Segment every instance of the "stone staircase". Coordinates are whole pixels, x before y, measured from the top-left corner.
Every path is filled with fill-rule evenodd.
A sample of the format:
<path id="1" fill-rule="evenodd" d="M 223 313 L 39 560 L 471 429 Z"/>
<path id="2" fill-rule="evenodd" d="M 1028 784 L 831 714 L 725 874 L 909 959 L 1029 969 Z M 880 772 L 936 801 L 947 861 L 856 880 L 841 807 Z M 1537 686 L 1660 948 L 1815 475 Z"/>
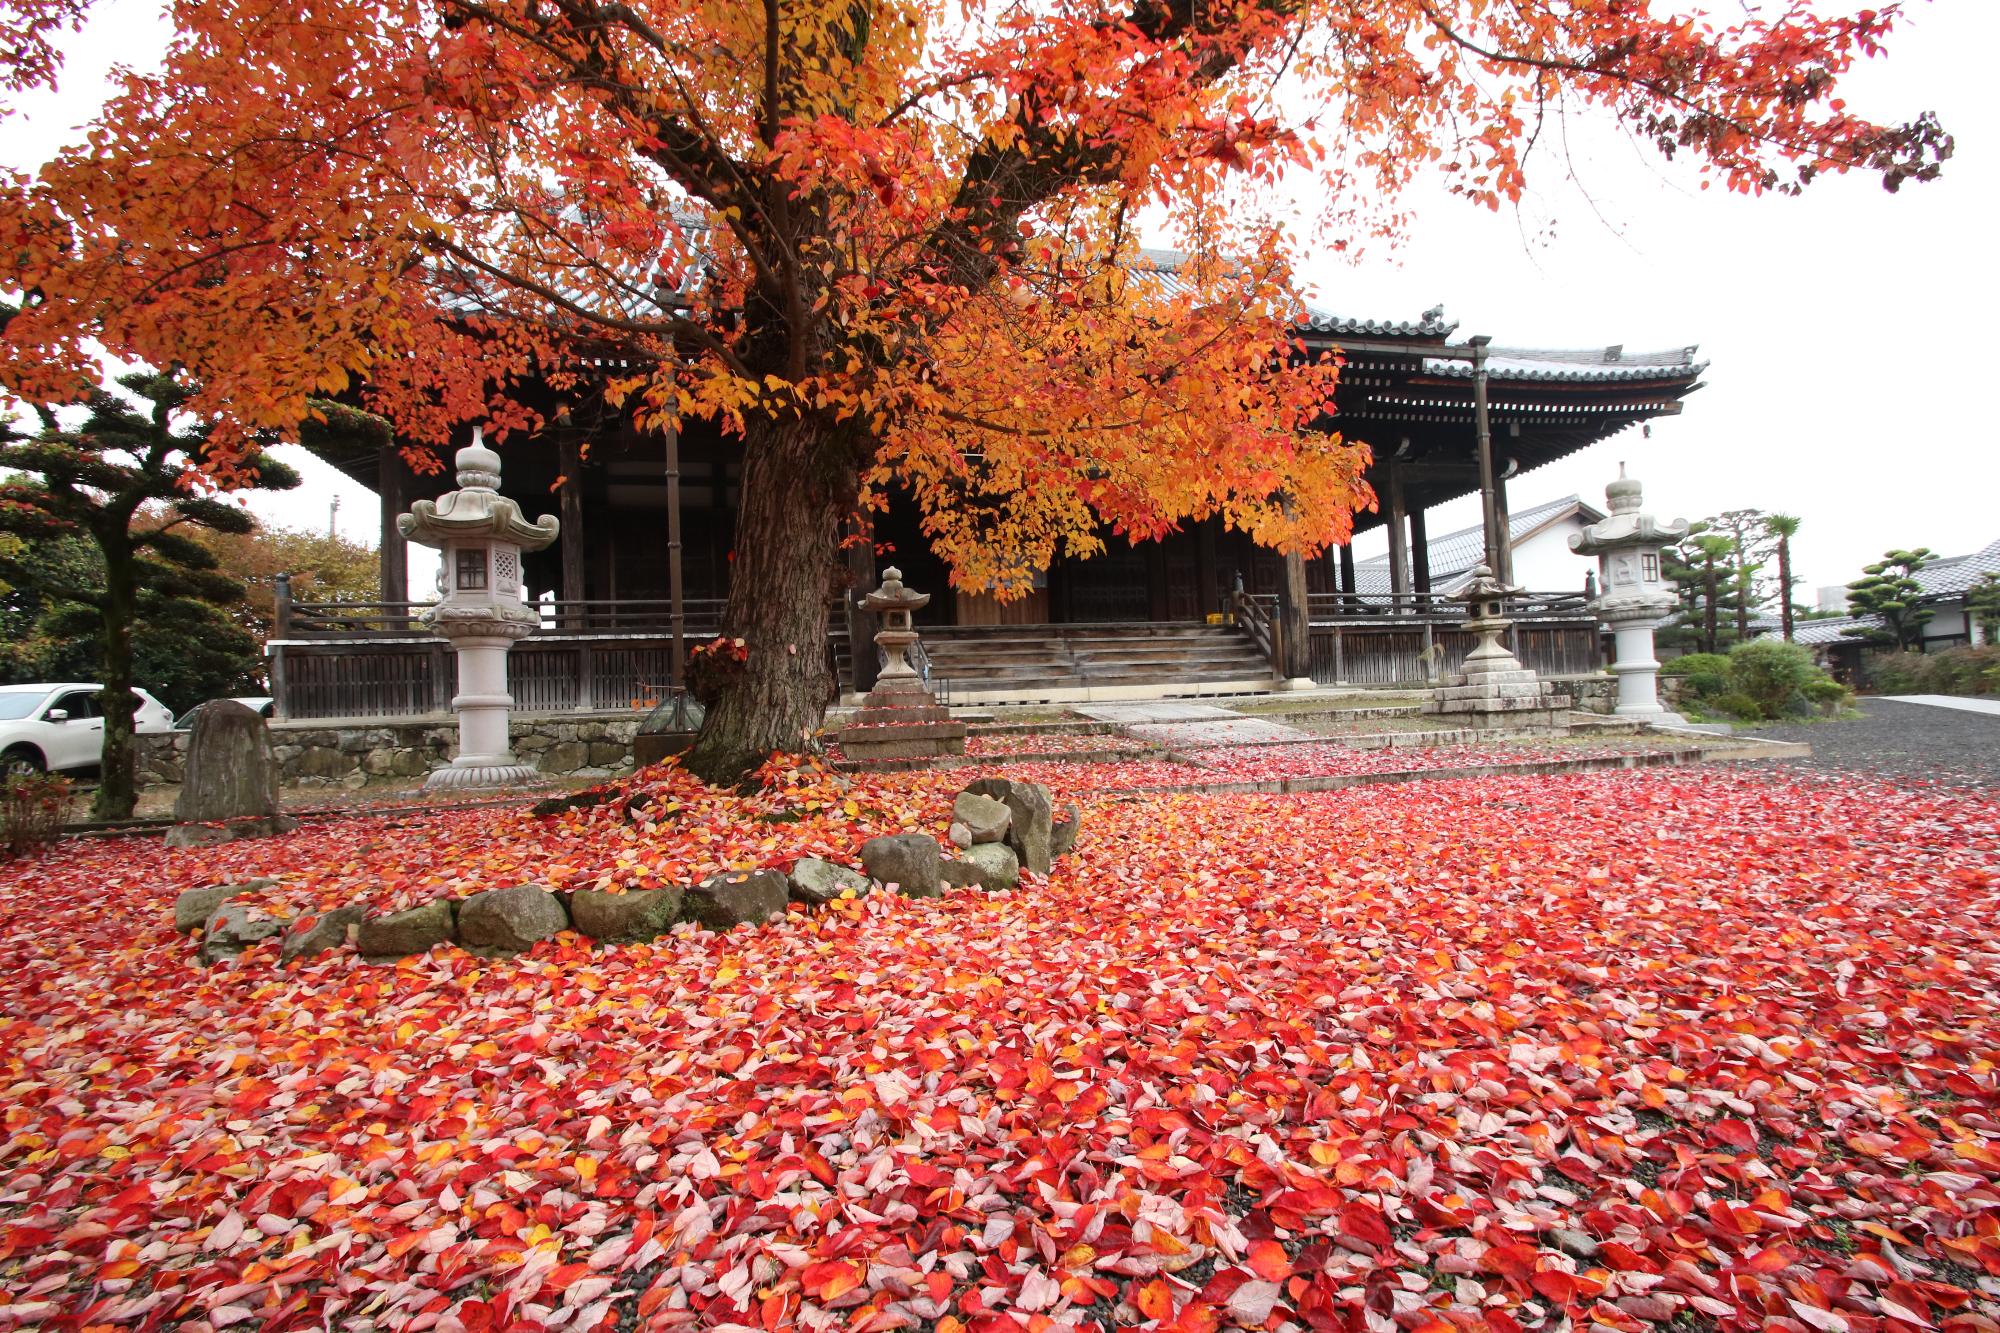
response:
<path id="1" fill-rule="evenodd" d="M 934 680 L 943 681 L 952 704 L 1051 702 L 1097 699 L 1255 693 L 1268 689 L 1272 679 L 1268 661 L 1247 636 L 1233 626 L 1151 622 L 1128 624 L 952 627 L 925 627 L 922 637 Z"/>

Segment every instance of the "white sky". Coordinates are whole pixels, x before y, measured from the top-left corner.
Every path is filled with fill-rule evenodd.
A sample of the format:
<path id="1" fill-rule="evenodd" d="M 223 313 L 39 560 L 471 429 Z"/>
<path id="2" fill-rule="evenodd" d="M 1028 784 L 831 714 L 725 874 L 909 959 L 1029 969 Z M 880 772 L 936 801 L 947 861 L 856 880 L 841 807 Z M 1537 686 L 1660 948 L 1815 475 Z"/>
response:
<path id="1" fill-rule="evenodd" d="M 1993 227 L 2000 204 L 2000 99 L 1994 98 L 1985 57 L 2000 46 L 2000 5 L 1988 0 L 1917 2 L 1884 61 L 1872 62 L 1846 85 L 1854 109 L 1888 121 L 1935 109 L 1958 144 L 1942 180 L 1891 195 L 1864 178 L 1820 181 L 1800 199 L 1747 199 L 1694 188 L 1692 176 L 1598 130 L 1571 136 L 1568 163 L 1551 151 L 1530 163 L 1531 195 L 1518 211 L 1494 215 L 1441 196 L 1415 195 L 1419 221 L 1399 251 L 1350 266 L 1331 258 L 1305 267 L 1317 303 L 1346 315 L 1407 320 L 1439 301 L 1460 324 L 1456 338 L 1484 332 L 1505 346 L 1584 347 L 1621 343 L 1632 352 L 1697 343 L 1711 368 L 1681 417 L 1655 424 L 1650 440 L 1634 431 L 1513 481 L 1509 496 L 1516 510 L 1574 492 L 1595 503 L 1622 459 L 1647 485 L 1649 507 L 1662 516 L 1695 518 L 1739 506 L 1791 512 L 1805 519 L 1794 549 L 1805 602 L 1816 585 L 1846 583 L 1888 546 L 1927 545 L 1945 555 L 1974 550 L 2000 536 L 2000 467 L 1984 332 L 2000 293 Z M 0 164 L 31 168 L 95 113 L 113 63 L 151 64 L 167 36 L 156 0 L 100 0 L 92 25 L 76 43 L 59 92 L 28 101 L 0 129 Z M 294 449 L 305 485 L 252 503 L 270 522 L 323 528 L 336 495 L 340 532 L 372 543 L 377 532 L 375 496 Z M 1475 499 L 1432 512 L 1433 534 L 1477 523 Z M 1377 532 L 1356 542 L 1363 557 L 1381 547 Z"/>

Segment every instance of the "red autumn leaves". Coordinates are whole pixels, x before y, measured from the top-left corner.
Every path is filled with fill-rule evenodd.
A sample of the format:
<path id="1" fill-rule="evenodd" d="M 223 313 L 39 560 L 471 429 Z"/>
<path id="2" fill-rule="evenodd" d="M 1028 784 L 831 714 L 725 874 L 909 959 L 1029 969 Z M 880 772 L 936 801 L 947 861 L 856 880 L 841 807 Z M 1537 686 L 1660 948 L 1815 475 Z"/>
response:
<path id="1" fill-rule="evenodd" d="M 726 799 L 653 778 L 634 826 L 618 804 L 545 822 L 508 812 L 343 819 L 253 849 L 170 855 L 147 843 L 76 845 L 7 874 L 0 921 L 0 1327 L 573 1329 L 721 1327 L 1047 1333 L 1120 1327 L 1366 1331 L 1768 1328 L 1784 1333 L 1991 1333 L 2000 1275 L 1999 808 L 1978 796 L 1701 771 L 1441 781 L 1303 797 L 1154 797 L 1092 800 L 1078 851 L 1055 876 L 1008 894 L 868 898 L 726 938 L 692 934 L 605 952 L 565 936 L 513 961 L 446 951 L 380 969 L 341 953 L 288 969 L 257 949 L 238 968 L 202 969 L 165 920 L 177 887 L 259 861 L 306 899 L 377 881 L 385 895 L 426 891 L 432 877 L 528 874 L 572 884 L 851 843 L 878 827 L 941 828 L 951 785 L 913 774 L 841 786 L 819 771 L 779 770 L 762 793 Z"/>

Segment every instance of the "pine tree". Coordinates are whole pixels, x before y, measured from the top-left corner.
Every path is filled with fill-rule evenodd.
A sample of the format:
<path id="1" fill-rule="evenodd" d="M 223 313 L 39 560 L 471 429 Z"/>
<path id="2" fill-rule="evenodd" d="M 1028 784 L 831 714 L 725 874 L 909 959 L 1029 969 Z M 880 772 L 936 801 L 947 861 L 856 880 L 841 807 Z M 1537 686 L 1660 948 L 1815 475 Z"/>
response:
<path id="1" fill-rule="evenodd" d="M 1928 548 L 1888 550 L 1882 560 L 1864 567 L 1865 577 L 1848 585 L 1850 608 L 1855 615 L 1879 619 L 1881 627 L 1850 630 L 1850 634 L 1892 644 L 1905 651 L 1921 646 L 1923 626 L 1934 617 L 1934 609 L 1920 604 L 1924 589 L 1914 575 L 1935 556 Z"/>
<path id="2" fill-rule="evenodd" d="M 137 798 L 133 760 L 135 628 L 139 623 L 231 628 L 212 611 L 241 597 L 241 585 L 215 572 L 216 557 L 182 529 L 191 527 L 242 533 L 255 526 L 246 509 L 189 486 L 205 454 L 207 427 L 199 422 L 176 427 L 175 416 L 192 392 L 170 375 L 142 371 L 119 377 L 130 398 L 102 388 L 89 395 L 87 419 L 75 430 L 64 429 L 53 407 L 36 407 L 43 429 L 31 437 L 9 428 L 0 449 L 0 469 L 32 476 L 0 486 L 0 529 L 21 538 L 28 548 L 69 535 L 87 537 L 99 560 L 70 562 L 71 578 L 47 569 L 37 571 L 40 590 L 57 610 L 45 623 L 52 635 L 95 634 L 104 725 L 100 783 L 93 809 L 95 819 L 129 818 Z M 283 489 L 298 485 L 297 473 L 266 455 L 257 455 L 248 474 L 256 489 Z"/>

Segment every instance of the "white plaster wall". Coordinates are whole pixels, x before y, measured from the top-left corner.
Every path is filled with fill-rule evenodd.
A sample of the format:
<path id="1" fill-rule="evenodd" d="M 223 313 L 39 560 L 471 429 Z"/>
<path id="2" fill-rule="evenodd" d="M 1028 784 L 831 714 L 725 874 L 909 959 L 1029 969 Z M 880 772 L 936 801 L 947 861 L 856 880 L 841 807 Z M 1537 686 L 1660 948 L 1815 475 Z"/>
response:
<path id="1" fill-rule="evenodd" d="M 1555 523 L 1514 547 L 1514 583 L 1532 592 L 1582 591 L 1587 572 L 1596 569 L 1596 558 L 1576 555 L 1568 546 L 1568 537 L 1586 526 L 1573 518 Z"/>

